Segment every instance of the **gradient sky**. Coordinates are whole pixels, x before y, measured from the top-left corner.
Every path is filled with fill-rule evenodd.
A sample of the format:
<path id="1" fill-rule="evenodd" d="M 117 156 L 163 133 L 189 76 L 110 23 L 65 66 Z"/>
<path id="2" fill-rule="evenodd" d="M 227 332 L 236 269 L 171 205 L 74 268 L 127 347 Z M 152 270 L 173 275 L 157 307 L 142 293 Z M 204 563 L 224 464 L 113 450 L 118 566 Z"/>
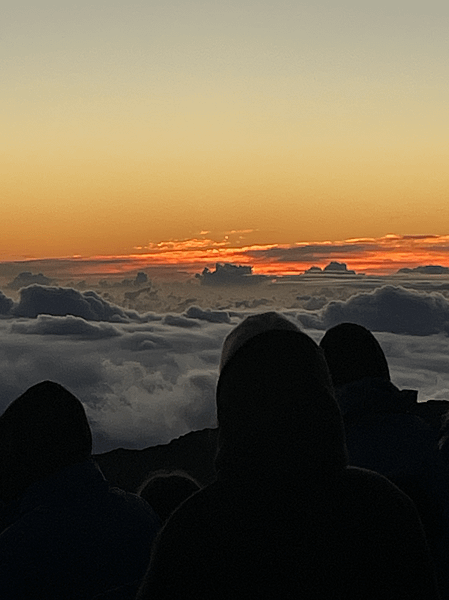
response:
<path id="1" fill-rule="evenodd" d="M 433 235 L 438 242 L 438 255 L 413 254 L 414 244 L 398 246 L 398 266 L 434 263 L 448 265 L 449 203 L 449 35 L 449 3 L 437 2 L 311 2 L 258 0 L 204 1 L 199 0 L 54 2 L 14 0 L 3 4 L 0 33 L 0 181 L 0 260 L 134 255 L 140 267 L 150 264 L 168 241 L 186 253 L 177 257 L 187 265 L 188 248 L 211 247 L 210 262 L 235 257 L 231 248 L 245 247 L 245 260 L 261 270 L 268 265 L 257 254 L 258 248 L 329 242 L 340 249 L 349 267 L 360 266 L 360 245 L 345 240 L 363 239 L 379 252 L 369 254 L 369 265 L 389 263 L 382 251 L 388 244 L 390 259 L 394 254 L 394 240 L 420 240 L 403 236 Z M 352 244 L 358 248 L 352 255 L 347 247 Z"/>

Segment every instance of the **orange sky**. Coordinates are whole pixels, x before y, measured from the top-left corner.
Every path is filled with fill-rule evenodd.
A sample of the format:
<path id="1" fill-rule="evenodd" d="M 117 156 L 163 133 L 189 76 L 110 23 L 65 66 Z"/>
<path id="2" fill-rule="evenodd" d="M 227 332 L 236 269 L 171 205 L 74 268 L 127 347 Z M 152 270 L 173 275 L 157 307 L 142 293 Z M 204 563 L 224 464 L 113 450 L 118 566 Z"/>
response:
<path id="1" fill-rule="evenodd" d="M 19 0 L 2 13 L 0 121 L 0 261 L 52 259 L 81 255 L 99 268 L 98 256 L 129 258 L 105 261 L 105 271 L 116 265 L 174 264 L 191 271 L 219 260 L 254 265 L 255 272 L 292 272 L 337 259 L 358 270 L 394 271 L 396 267 L 433 263 L 448 265 L 445 237 L 449 234 L 449 121 L 446 116 L 449 99 L 448 23 L 449 5 L 408 6 L 407 12 L 390 2 L 365 3 L 305 2 L 250 0 L 203 4 L 200 0 L 168 0 L 162 3 L 114 0 L 106 9 L 101 2 L 43 3 Z M 301 243 L 319 246 L 316 257 L 301 255 Z M 410 240 L 404 235 L 436 235 L 433 242 Z M 353 238 L 370 238 L 359 249 Z M 333 250 L 325 257 L 326 239 Z"/>
<path id="2" fill-rule="evenodd" d="M 155 243 L 143 248 L 136 248 L 134 253 L 127 255 L 97 255 L 89 257 L 78 256 L 55 258 L 28 259 L 3 263 L 4 267 L 10 267 L 9 273 L 23 271 L 40 272 L 57 278 L 78 277 L 125 276 L 129 273 L 145 269 L 152 276 L 176 278 L 201 272 L 206 267 L 213 270 L 216 263 L 229 263 L 253 266 L 253 274 L 282 275 L 298 275 L 313 266 L 324 267 L 333 261 L 346 264 L 348 269 L 367 274 L 392 274 L 404 267 L 412 268 L 422 265 L 437 265 L 449 267 L 449 236 L 426 235 L 410 236 L 388 235 L 381 238 L 362 238 L 331 242 L 303 242 L 295 244 L 273 244 L 267 245 L 243 243 L 244 238 L 255 233 L 250 231 L 233 231 L 219 241 L 213 241 L 206 231 L 196 238 Z"/>

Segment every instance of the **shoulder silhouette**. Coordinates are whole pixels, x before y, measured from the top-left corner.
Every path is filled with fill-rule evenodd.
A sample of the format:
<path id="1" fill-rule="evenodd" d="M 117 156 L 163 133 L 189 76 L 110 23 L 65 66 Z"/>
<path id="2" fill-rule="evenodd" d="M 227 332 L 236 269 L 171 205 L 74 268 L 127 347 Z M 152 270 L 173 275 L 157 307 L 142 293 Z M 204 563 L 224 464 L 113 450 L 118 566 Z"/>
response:
<path id="1" fill-rule="evenodd" d="M 160 521 L 148 503 L 134 495 L 111 488 L 91 458 L 92 436 L 84 408 L 79 400 L 59 384 L 47 381 L 32 387 L 10 405 L 0 418 L 0 495 L 5 505 L 6 516 L 0 536 L 0 597 L 5 600 L 32 598 L 79 600 L 90 598 L 108 589 L 137 580 L 143 575 L 149 559 L 151 544 L 160 526 Z"/>
<path id="2" fill-rule="evenodd" d="M 392 383 L 386 357 L 379 343 L 371 332 L 362 326 L 352 323 L 342 323 L 327 331 L 320 343 L 328 364 L 345 424 L 347 445 L 350 464 L 376 471 L 387 477 L 412 498 L 416 505 L 423 523 L 435 562 L 443 598 L 449 598 L 449 578 L 447 568 L 449 557 L 449 472 L 438 451 L 436 430 L 418 416 L 417 392 L 410 390 L 400 390 Z"/>

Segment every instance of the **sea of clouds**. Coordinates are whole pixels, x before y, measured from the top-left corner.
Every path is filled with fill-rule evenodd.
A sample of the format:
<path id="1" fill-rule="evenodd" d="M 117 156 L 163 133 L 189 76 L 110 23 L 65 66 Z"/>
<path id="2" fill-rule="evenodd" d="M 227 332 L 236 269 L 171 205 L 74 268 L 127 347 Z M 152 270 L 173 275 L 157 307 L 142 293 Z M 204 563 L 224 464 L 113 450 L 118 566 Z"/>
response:
<path id="1" fill-rule="evenodd" d="M 215 391 L 221 346 L 228 332 L 247 315 L 276 309 L 295 322 L 318 342 L 327 328 L 345 320 L 359 323 L 374 331 L 388 358 L 394 383 L 400 387 L 419 389 L 419 400 L 449 399 L 449 312 L 448 285 L 443 278 L 390 280 L 378 278 L 318 278 L 230 288 L 215 286 L 212 292 L 198 281 L 165 289 L 152 285 L 140 288 L 104 284 L 95 291 L 66 286 L 32 284 L 13 293 L 5 286 L 0 295 L 0 411 L 30 386 L 45 379 L 57 381 L 69 389 L 82 400 L 93 428 L 95 452 L 103 452 L 117 447 L 140 448 L 166 442 L 189 431 L 216 426 Z"/>

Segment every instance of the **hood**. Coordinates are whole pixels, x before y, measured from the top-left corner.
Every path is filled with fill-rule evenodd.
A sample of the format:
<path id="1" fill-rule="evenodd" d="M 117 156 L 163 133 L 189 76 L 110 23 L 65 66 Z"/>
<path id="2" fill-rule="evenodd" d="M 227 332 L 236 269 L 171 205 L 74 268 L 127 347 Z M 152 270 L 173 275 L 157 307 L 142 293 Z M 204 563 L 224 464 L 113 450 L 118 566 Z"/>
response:
<path id="1" fill-rule="evenodd" d="M 217 412 L 219 427 L 219 449 L 216 462 L 218 475 L 244 473 L 246 477 L 304 476 L 326 478 L 346 465 L 346 451 L 341 415 L 334 396 L 329 374 L 321 350 L 310 337 L 299 331 L 278 330 L 265 332 L 255 336 L 238 348 L 222 369 L 217 386 Z"/>
<path id="2" fill-rule="evenodd" d="M 389 367 L 384 353 L 379 343 L 372 333 L 363 326 L 353 323 L 340 323 L 326 332 L 321 341 L 320 345 L 324 352 L 334 386 L 337 387 L 368 377 L 382 378 L 386 381 L 390 381 Z"/>

